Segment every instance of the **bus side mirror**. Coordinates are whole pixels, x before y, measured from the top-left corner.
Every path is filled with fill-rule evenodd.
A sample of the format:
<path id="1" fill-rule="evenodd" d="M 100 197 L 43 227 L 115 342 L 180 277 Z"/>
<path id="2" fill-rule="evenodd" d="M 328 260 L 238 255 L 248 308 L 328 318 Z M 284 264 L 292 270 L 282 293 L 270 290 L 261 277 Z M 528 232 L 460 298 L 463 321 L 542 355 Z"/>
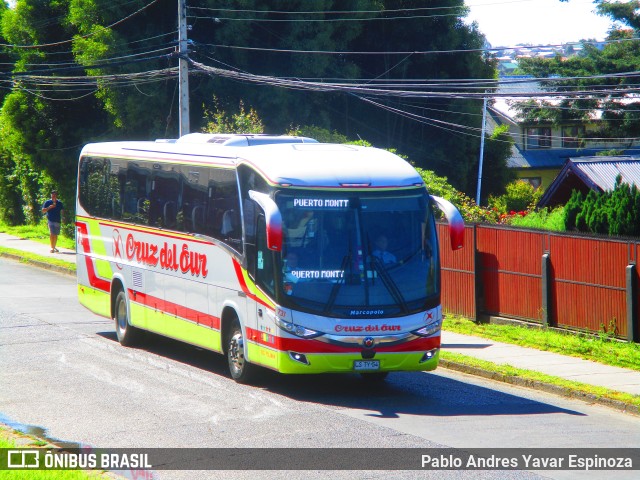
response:
<path id="1" fill-rule="evenodd" d="M 249 197 L 257 203 L 262 208 L 265 213 L 267 246 L 270 250 L 277 251 L 282 251 L 283 236 L 282 223 L 282 216 L 275 202 L 266 194 L 250 190 L 249 193 Z"/>
<path id="2" fill-rule="evenodd" d="M 431 195 L 431 197 L 440 209 L 445 215 L 448 220 L 451 244 L 451 249 L 456 250 L 462 248 L 464 243 L 464 221 L 458 209 L 450 202 L 443 198 Z"/>

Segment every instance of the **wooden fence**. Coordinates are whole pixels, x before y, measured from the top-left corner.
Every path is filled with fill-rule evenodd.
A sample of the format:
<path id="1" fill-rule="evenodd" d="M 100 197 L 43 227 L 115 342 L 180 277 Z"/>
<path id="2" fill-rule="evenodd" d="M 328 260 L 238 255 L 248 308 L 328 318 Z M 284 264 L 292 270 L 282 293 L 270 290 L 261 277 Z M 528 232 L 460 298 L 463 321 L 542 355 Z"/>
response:
<path id="1" fill-rule="evenodd" d="M 544 232 L 493 225 L 472 224 L 465 227 L 465 248 L 455 251 L 450 250 L 447 224 L 439 224 L 442 277 L 442 304 L 445 312 L 476 318 L 495 316 L 517 319 L 562 328 L 595 332 L 604 331 L 631 341 L 640 341 L 640 320 L 638 310 L 638 274 L 636 266 L 640 245 L 640 241 L 585 236 L 579 234 Z"/>

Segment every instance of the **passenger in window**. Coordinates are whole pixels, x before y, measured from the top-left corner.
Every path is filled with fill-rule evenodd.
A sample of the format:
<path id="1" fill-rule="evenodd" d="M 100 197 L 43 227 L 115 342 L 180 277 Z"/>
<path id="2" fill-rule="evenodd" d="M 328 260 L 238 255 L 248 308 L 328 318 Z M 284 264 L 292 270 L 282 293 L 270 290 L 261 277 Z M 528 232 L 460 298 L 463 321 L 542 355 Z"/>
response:
<path id="1" fill-rule="evenodd" d="M 388 251 L 388 240 L 385 235 L 381 234 L 376 239 L 374 243 L 375 248 L 372 253 L 372 255 L 379 259 L 383 265 L 391 265 L 397 263 L 397 259 L 395 255 Z"/>
<path id="2" fill-rule="evenodd" d="M 306 211 L 302 217 L 295 222 L 291 227 L 287 228 L 287 234 L 289 238 L 289 242 L 294 246 L 306 246 L 303 244 L 315 235 L 315 224 L 313 211 Z"/>
<path id="3" fill-rule="evenodd" d="M 299 279 L 294 273 L 299 267 L 299 261 L 298 256 L 296 252 L 290 252 L 285 256 L 284 267 L 284 282 L 297 283 Z"/>

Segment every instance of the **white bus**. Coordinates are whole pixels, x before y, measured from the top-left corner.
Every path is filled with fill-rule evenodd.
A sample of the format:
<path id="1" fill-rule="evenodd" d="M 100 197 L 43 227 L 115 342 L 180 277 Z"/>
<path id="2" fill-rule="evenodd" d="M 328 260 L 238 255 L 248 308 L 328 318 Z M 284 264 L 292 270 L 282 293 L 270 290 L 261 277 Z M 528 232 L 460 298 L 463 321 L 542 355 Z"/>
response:
<path id="1" fill-rule="evenodd" d="M 79 302 L 97 314 L 114 319 L 118 339 L 123 346 L 135 345 L 146 330 L 227 355 L 232 379 L 247 383 L 263 367 L 284 373 L 357 372 L 370 379 L 381 379 L 390 371 L 434 370 L 438 363 L 441 323 L 439 250 L 432 207 L 436 202 L 448 216 L 453 249 L 462 246 L 463 221 L 451 203 L 429 195 L 420 176 L 406 161 L 387 151 L 365 147 L 319 143 L 309 138 L 281 136 L 189 134 L 175 141 L 94 143 L 84 146 L 79 160 L 77 202 L 77 275 Z"/>

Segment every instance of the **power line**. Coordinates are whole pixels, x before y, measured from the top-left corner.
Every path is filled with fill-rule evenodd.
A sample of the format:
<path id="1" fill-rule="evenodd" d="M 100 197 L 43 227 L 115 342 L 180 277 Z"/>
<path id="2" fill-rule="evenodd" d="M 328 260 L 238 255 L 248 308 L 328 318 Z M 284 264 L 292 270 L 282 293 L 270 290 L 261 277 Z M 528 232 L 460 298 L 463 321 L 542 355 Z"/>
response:
<path id="1" fill-rule="evenodd" d="M 221 8 L 203 7 L 192 6 L 187 8 L 191 10 L 210 11 L 230 13 L 266 13 L 280 15 L 323 15 L 346 14 L 359 14 L 382 13 L 389 12 L 393 13 L 404 12 L 428 11 L 437 10 L 467 10 L 465 6 L 422 7 L 411 8 L 376 10 L 335 10 L 327 11 L 323 10 L 291 11 L 268 10 L 234 9 Z"/>
<path id="2" fill-rule="evenodd" d="M 270 23 L 306 23 L 351 22 L 360 22 L 383 21 L 433 19 L 444 17 L 460 17 L 459 13 L 444 13 L 446 14 L 423 15 L 399 16 L 390 17 L 384 16 L 365 17 L 355 18 L 336 18 L 314 19 L 286 19 L 264 18 L 255 18 L 211 17 L 207 17 L 195 15 L 190 15 L 186 18 L 200 20 L 213 20 L 218 21 L 241 22 Z M 265 14 L 272 13 L 266 10 Z"/>
<path id="3" fill-rule="evenodd" d="M 609 40 L 594 42 L 585 41 L 575 42 L 570 42 L 562 44 L 547 44 L 490 48 L 451 49 L 439 50 L 412 50 L 390 51 L 353 51 L 319 50 L 281 49 L 274 48 L 254 47 L 233 45 L 198 43 L 198 45 L 219 48 L 252 51 L 292 54 L 339 55 L 367 56 L 372 55 L 403 55 L 412 54 L 419 55 L 442 54 L 473 53 L 481 52 L 486 53 L 498 52 L 506 50 L 538 49 L 549 48 L 562 48 L 570 46 L 577 46 L 595 43 L 599 45 L 608 45 L 636 41 L 640 40 L 640 37 Z"/>
<path id="4" fill-rule="evenodd" d="M 86 70 L 128 65 L 132 64 L 145 62 L 153 60 L 170 59 L 175 57 L 175 52 L 168 54 L 162 54 L 144 58 L 139 58 L 117 61 L 106 63 L 97 63 L 88 65 L 72 64 L 63 67 L 53 68 L 47 68 L 36 70 L 32 70 L 28 72 L 8 72 L 0 73 L 0 81 L 4 78 L 9 79 L 20 79 L 24 78 L 35 77 L 37 73 L 57 73 L 69 71 Z M 61 79 L 72 78 L 72 77 L 48 75 L 40 78 L 50 78 L 54 80 Z M 88 75 L 81 78 L 90 78 Z M 139 72 L 143 74 L 147 72 Z"/>
<path id="5" fill-rule="evenodd" d="M 292 89 L 329 92 L 336 91 L 347 93 L 365 94 L 375 96 L 393 96 L 413 98 L 474 98 L 481 99 L 487 96 L 494 98 L 528 98 L 532 97 L 543 98 L 592 98 L 596 99 L 605 94 L 640 94 L 640 86 L 628 86 L 622 89 L 610 88 L 600 88 L 596 91 L 590 90 L 584 90 L 585 86 L 580 86 L 581 90 L 574 90 L 563 92 L 552 91 L 518 92 L 477 92 L 464 90 L 480 90 L 479 86 L 469 85 L 465 86 L 457 83 L 445 84 L 410 85 L 411 89 L 406 85 L 402 85 L 397 88 L 386 85 L 377 85 L 374 89 L 368 84 L 324 82 L 313 82 L 290 78 L 277 77 L 264 75 L 257 75 L 211 67 L 189 59 L 194 68 L 208 74 L 245 82 L 275 86 Z M 577 78 L 615 78 L 640 76 L 640 72 L 629 72 L 622 74 L 597 75 L 590 77 L 574 77 Z M 567 80 L 564 78 L 553 81 Z"/>

